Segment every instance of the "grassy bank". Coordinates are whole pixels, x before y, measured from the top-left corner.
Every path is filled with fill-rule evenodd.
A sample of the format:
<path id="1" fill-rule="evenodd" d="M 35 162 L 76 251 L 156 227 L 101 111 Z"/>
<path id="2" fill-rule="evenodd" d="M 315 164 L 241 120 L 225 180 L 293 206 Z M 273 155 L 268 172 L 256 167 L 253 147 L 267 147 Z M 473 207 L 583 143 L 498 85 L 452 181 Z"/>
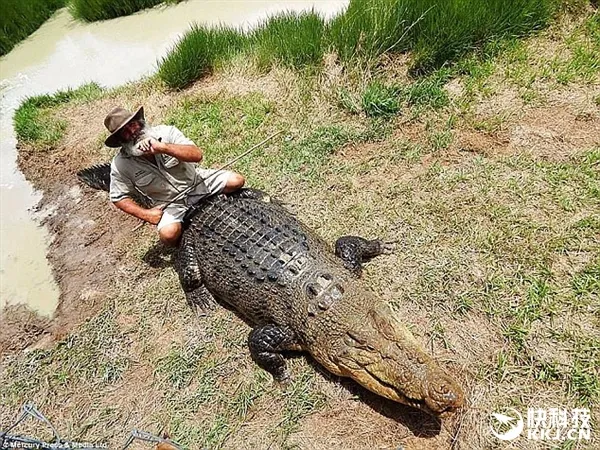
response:
<path id="1" fill-rule="evenodd" d="M 36 30 L 58 9 L 65 5 L 65 0 L 3 0 L 2 9 L 0 16 L 0 56 L 7 54 L 17 43 L 24 39 Z"/>
<path id="2" fill-rule="evenodd" d="M 69 9 L 75 18 L 88 22 L 106 20 L 132 14 L 143 9 L 150 8 L 160 4 L 176 4 L 183 0 L 88 0 L 69 0 Z"/>
<path id="3" fill-rule="evenodd" d="M 489 2 L 478 0 L 454 0 L 450 1 L 428 0 L 351 0 L 347 9 L 328 23 L 314 12 L 288 13 L 272 17 L 258 26 L 256 30 L 242 35 L 246 43 L 233 48 L 220 46 L 215 49 L 209 43 L 215 40 L 225 41 L 232 30 L 222 30 L 223 38 L 218 37 L 219 31 L 195 27 L 185 35 L 161 63 L 160 76 L 171 88 L 183 88 L 213 68 L 212 62 L 218 60 L 222 62 L 240 52 L 253 59 L 259 68 L 268 69 L 278 64 L 297 69 L 320 66 L 326 53 L 334 53 L 349 66 L 364 63 L 372 64 L 383 54 L 412 52 L 412 71 L 423 73 L 439 68 L 487 44 L 530 34 L 547 25 L 561 4 L 560 0 L 496 0 Z M 188 58 L 193 51 L 202 61 L 202 71 L 197 70 L 197 58 Z M 168 66 L 168 77 L 162 69 L 163 64 Z"/>
<path id="4" fill-rule="evenodd" d="M 329 37 L 333 47 L 343 60 L 371 59 L 388 52 L 412 51 L 414 70 L 425 71 L 439 67 L 476 48 L 487 42 L 508 37 L 524 36 L 544 26 L 552 16 L 559 4 L 559 0 L 494 0 L 490 1 L 470 0 L 452 0 L 448 1 L 428 0 L 384 0 L 374 3 L 364 0 L 352 0 L 346 12 L 332 21 Z"/>
<path id="5" fill-rule="evenodd" d="M 525 415 L 528 408 L 590 408 L 597 424 L 600 399 L 600 259 L 600 190 L 598 172 L 600 161 L 600 83 L 598 15 L 589 10 L 580 17 L 567 16 L 540 35 L 504 44 L 503 51 L 461 58 L 454 68 L 444 67 L 416 80 L 409 77 L 406 58 L 391 54 L 384 64 L 356 73 L 342 62 L 324 62 L 323 71 L 296 71 L 278 63 L 268 72 L 249 69 L 249 59 L 216 64 L 212 77 L 181 92 L 169 91 L 155 78 L 105 92 L 93 87 L 26 101 L 18 129 L 21 168 L 57 207 L 54 248 L 64 253 L 60 276 L 64 304 L 81 311 L 86 323 L 72 328 L 54 345 L 4 357 L 0 362 L 0 423 L 10 423 L 24 399 L 44 399 L 43 412 L 72 439 L 107 442 L 116 449 L 133 427 L 159 434 L 163 429 L 187 448 L 417 448 L 490 449 L 500 445 L 489 433 L 489 414 L 510 406 Z M 74 174 L 78 169 L 109 159 L 102 119 L 117 104 L 132 108 L 144 103 L 149 123 L 173 123 L 205 150 L 206 166 L 226 162 L 275 131 L 284 130 L 285 139 L 273 141 L 236 165 L 252 186 L 267 189 L 328 242 L 345 233 L 398 241 L 394 254 L 377 258 L 366 266 L 364 283 L 392 306 L 430 353 L 461 380 L 470 401 L 466 410 L 440 425 L 413 411 L 375 398 L 350 382 L 330 377 L 303 357 L 290 359 L 293 381 L 288 388 L 280 388 L 250 360 L 246 344 L 249 327 L 228 309 L 198 319 L 187 306 L 168 255 L 156 250 L 156 231 L 150 227 L 131 233 L 136 223 L 109 206 L 107 197 L 78 187 Z M 75 275 L 62 265 L 85 266 L 92 253 L 98 283 L 73 289 Z M 49 142 L 29 129 L 65 120 L 60 134 Z M 590 441 L 566 441 L 557 448 L 598 448 L 596 429 Z M 523 450 L 547 448 L 547 444 L 519 438 L 510 445 Z M 116 258 L 102 265 L 101 254 Z"/>
<path id="6" fill-rule="evenodd" d="M 29 98 L 23 101 L 13 117 L 14 128 L 21 143 L 35 145 L 39 148 L 50 148 L 58 143 L 63 136 L 67 126 L 67 118 L 57 118 L 52 115 L 51 111 L 58 106 L 66 104 L 75 104 L 79 102 L 88 102 L 99 97 L 102 93 L 101 87 L 95 83 L 90 83 L 75 89 L 57 92 L 51 95 L 42 95 Z"/>
<path id="7" fill-rule="evenodd" d="M 176 4 L 183 0 L 124 0 L 120 1 L 110 0 L 3 0 L 2 9 L 0 16 L 0 56 L 6 54 L 19 42 L 27 37 L 41 26 L 57 9 L 68 6 L 73 17 L 88 22 L 104 20 L 132 14 L 143 9 L 150 8 L 160 4 Z"/>

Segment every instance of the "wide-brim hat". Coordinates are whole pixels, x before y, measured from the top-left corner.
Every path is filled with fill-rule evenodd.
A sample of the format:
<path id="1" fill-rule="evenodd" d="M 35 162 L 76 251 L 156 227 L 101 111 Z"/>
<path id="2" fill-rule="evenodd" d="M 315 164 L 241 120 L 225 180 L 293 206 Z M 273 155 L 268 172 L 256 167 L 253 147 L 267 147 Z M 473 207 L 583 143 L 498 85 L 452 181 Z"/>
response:
<path id="1" fill-rule="evenodd" d="M 106 117 L 104 121 L 104 124 L 111 134 L 105 141 L 105 145 L 112 148 L 121 147 L 121 142 L 119 133 L 123 127 L 133 120 L 137 120 L 144 119 L 144 110 L 142 105 L 134 114 L 123 108 L 118 107 L 113 109 Z"/>

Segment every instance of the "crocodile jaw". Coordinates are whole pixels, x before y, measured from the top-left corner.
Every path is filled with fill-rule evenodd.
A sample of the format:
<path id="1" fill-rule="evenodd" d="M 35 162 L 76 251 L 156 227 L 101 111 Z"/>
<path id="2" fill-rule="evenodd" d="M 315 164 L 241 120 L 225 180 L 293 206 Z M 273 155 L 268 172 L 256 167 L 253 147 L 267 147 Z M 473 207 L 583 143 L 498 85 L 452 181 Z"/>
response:
<path id="1" fill-rule="evenodd" d="M 415 407 L 434 415 L 443 417 L 462 407 L 464 402 L 464 394 L 456 381 L 442 371 L 435 361 L 425 353 L 415 340 L 411 333 L 395 319 L 391 310 L 386 305 L 380 304 L 369 311 L 366 318 L 360 323 L 356 322 L 348 329 L 332 354 L 328 355 L 322 363 L 333 373 L 352 378 L 372 392 L 400 403 Z"/>

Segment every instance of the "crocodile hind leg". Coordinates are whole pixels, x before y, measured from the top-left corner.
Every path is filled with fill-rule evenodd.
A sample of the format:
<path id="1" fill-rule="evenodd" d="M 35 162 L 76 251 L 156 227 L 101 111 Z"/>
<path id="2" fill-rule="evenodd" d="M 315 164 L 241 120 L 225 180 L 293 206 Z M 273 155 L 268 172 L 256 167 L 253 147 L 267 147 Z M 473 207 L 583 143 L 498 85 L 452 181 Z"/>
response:
<path id="1" fill-rule="evenodd" d="M 390 253 L 394 247 L 393 243 L 387 243 L 378 239 L 370 240 L 356 236 L 341 236 L 335 243 L 335 254 L 344 261 L 344 266 L 358 275 L 360 275 L 362 268 L 362 263 L 366 262 L 372 258 L 381 254 Z"/>
<path id="2" fill-rule="evenodd" d="M 188 305 L 199 315 L 205 315 L 216 304 L 212 296 L 203 284 L 194 243 L 193 238 L 184 232 L 176 257 L 176 267 L 179 277 L 180 283 L 185 294 Z"/>
<path id="3" fill-rule="evenodd" d="M 295 334 L 287 327 L 282 327 L 272 324 L 267 324 L 253 329 L 250 334 L 248 340 L 249 349 L 253 360 L 262 368 L 272 374 L 275 379 L 280 382 L 284 382 L 289 379 L 289 374 L 286 367 L 286 362 L 281 353 L 282 351 L 297 350 L 301 350 L 300 346 L 297 344 Z"/>

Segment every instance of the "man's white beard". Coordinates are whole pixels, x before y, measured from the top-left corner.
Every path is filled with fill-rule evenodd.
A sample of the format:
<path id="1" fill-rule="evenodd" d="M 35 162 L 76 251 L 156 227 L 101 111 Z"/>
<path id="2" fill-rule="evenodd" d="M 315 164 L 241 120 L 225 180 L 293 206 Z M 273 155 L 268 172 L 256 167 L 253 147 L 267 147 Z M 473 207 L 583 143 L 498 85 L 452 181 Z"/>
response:
<path id="1" fill-rule="evenodd" d="M 148 128 L 145 124 L 134 137 L 131 141 L 122 144 L 122 152 L 129 156 L 141 156 L 145 153 L 139 149 L 138 146 L 139 142 L 150 137 L 147 133 Z"/>

